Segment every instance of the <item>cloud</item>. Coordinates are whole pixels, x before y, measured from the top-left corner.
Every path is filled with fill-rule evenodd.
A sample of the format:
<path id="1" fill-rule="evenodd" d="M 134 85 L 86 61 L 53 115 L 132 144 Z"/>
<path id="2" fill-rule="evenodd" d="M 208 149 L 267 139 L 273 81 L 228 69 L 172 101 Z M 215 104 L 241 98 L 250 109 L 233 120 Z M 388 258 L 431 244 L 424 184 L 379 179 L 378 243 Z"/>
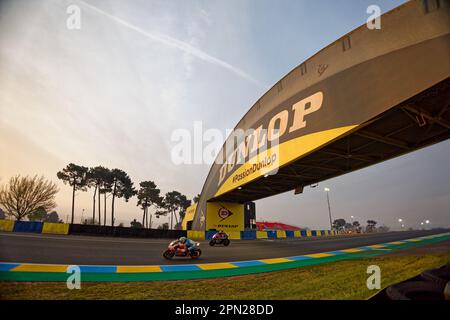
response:
<path id="1" fill-rule="evenodd" d="M 212 56 L 202 50 L 195 47 L 190 44 L 167 35 L 159 33 L 152 33 L 144 30 L 98 8 L 81 0 L 79 0 L 80 3 L 94 11 L 114 21 L 119 24 L 128 28 L 152 40 L 180 50 L 201 60 L 223 68 L 237 75 L 242 78 L 255 84 L 261 87 L 265 87 L 260 82 L 242 70 L 218 58 Z"/>

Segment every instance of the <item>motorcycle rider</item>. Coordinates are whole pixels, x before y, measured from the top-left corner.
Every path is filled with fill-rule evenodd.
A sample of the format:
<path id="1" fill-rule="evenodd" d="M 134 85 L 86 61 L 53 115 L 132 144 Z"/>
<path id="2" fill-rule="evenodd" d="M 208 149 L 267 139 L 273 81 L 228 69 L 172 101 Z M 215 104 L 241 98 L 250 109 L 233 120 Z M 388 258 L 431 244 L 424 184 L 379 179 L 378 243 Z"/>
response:
<path id="1" fill-rule="evenodd" d="M 194 248 L 195 250 L 195 244 L 196 244 L 193 240 L 189 239 L 188 238 L 183 236 L 184 237 L 180 237 L 179 240 L 178 240 L 181 245 L 183 249 L 185 248 L 189 250 L 192 255 Z"/>
<path id="2" fill-rule="evenodd" d="M 224 239 L 228 238 L 228 234 L 226 234 L 223 230 L 219 230 L 217 233 L 218 238 L 220 239 Z"/>

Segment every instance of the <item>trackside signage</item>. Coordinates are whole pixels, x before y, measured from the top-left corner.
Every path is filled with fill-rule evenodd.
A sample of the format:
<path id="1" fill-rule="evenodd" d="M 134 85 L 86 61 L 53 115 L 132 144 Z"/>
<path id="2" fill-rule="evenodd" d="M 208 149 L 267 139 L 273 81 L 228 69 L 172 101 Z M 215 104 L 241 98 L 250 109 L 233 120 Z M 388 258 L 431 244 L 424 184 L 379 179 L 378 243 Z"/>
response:
<path id="1" fill-rule="evenodd" d="M 214 202 L 209 202 L 211 203 L 207 203 L 206 230 L 214 229 L 216 230 L 235 231 L 239 231 L 244 230 L 244 205 L 240 204 L 232 203 L 226 203 L 222 202 L 218 203 Z"/>
<path id="2" fill-rule="evenodd" d="M 225 193 L 264 175 L 276 174 L 279 167 L 288 163 L 310 152 L 341 135 L 354 128 L 356 126 L 345 126 L 317 132 L 307 133 L 308 125 L 312 118 L 311 116 L 322 108 L 325 97 L 321 90 L 303 99 L 290 105 L 290 107 L 278 108 L 276 113 L 267 115 L 261 119 L 261 123 L 254 129 L 250 129 L 243 132 L 237 129 L 228 138 L 223 152 L 229 156 L 224 158 L 218 174 L 217 185 L 218 189 L 215 196 Z"/>

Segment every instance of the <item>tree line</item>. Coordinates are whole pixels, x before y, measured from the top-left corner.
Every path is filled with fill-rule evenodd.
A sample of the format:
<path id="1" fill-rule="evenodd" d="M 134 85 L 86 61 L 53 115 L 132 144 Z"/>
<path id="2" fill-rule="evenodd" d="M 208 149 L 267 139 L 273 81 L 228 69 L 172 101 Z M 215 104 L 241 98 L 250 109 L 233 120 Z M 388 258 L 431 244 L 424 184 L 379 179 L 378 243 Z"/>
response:
<path id="1" fill-rule="evenodd" d="M 362 227 L 359 221 L 354 221 L 351 223 L 348 222 L 344 219 L 340 218 L 333 221 L 333 226 L 332 224 L 333 229 L 340 231 L 352 230 L 353 231 L 360 232 L 362 231 Z M 385 226 L 376 227 L 377 223 L 375 220 L 367 220 L 367 225 L 365 228 L 365 232 L 374 232 L 378 231 L 381 232 L 385 232 L 389 231 L 389 228 Z"/>
<path id="2" fill-rule="evenodd" d="M 137 205 L 143 213 L 141 222 L 134 220 L 130 225 L 134 227 L 140 227 L 151 228 L 153 215 L 149 209 L 154 209 L 156 218 L 169 215 L 169 223 L 163 225 L 162 228 L 180 228 L 183 219 L 187 208 L 192 203 L 186 196 L 177 191 L 167 192 L 163 197 L 160 190 L 153 181 L 144 181 L 139 183 L 139 189 L 135 188 L 133 182 L 127 173 L 120 169 L 110 169 L 102 166 L 98 166 L 89 168 L 71 163 L 57 173 L 57 178 L 72 187 L 71 214 L 71 223 L 74 224 L 76 192 L 92 190 L 92 218 L 83 222 L 91 224 L 106 225 L 108 210 L 108 198 L 111 198 L 110 207 L 111 223 L 114 227 L 115 217 L 115 204 L 117 199 L 128 201 L 133 197 L 137 196 Z M 56 206 L 55 197 L 59 190 L 55 183 L 39 176 L 23 176 L 17 175 L 10 178 L 8 183 L 0 185 L 0 219 L 7 215 L 12 216 L 19 221 L 25 218 L 29 220 L 51 222 L 61 222 L 56 212 L 52 211 Z"/>
<path id="3" fill-rule="evenodd" d="M 115 200 L 123 198 L 127 203 L 132 197 L 137 196 L 137 206 L 141 208 L 143 212 L 141 226 L 147 228 L 151 228 L 152 224 L 152 214 L 148 212 L 152 206 L 155 210 L 155 214 L 156 218 L 169 215 L 170 227 L 171 229 L 179 227 L 184 216 L 187 208 L 191 205 L 191 201 L 184 195 L 177 191 L 168 192 L 163 196 L 161 196 L 161 191 L 153 181 L 144 181 L 139 183 L 139 189 L 136 190 L 133 182 L 127 173 L 120 169 L 111 169 L 101 166 L 92 167 L 90 168 L 71 163 L 57 173 L 58 179 L 62 180 L 64 184 L 69 184 L 72 188 L 72 198 L 71 223 L 74 223 L 75 199 L 76 191 L 80 190 L 85 192 L 89 189 L 93 189 L 92 200 L 92 224 L 106 225 L 107 209 L 107 198 L 111 197 L 110 213 L 111 215 L 111 225 L 114 226 L 115 218 Z M 101 203 L 103 199 L 103 224 L 102 220 Z M 133 226 L 138 226 L 135 219 Z"/>

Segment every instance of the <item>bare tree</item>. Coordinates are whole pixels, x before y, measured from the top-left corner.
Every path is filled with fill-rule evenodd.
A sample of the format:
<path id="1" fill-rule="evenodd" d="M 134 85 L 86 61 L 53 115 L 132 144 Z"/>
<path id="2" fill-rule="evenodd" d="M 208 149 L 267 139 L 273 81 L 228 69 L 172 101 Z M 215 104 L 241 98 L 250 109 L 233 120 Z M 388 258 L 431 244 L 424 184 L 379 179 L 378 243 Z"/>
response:
<path id="1" fill-rule="evenodd" d="M 0 187 L 0 204 L 8 214 L 14 216 L 19 221 L 39 208 L 49 211 L 55 208 L 56 204 L 54 200 L 56 193 L 59 191 L 55 183 L 47 180 L 43 177 L 36 176 L 32 177 L 27 176 L 23 177 L 18 175 L 11 178 L 8 183 Z"/>

